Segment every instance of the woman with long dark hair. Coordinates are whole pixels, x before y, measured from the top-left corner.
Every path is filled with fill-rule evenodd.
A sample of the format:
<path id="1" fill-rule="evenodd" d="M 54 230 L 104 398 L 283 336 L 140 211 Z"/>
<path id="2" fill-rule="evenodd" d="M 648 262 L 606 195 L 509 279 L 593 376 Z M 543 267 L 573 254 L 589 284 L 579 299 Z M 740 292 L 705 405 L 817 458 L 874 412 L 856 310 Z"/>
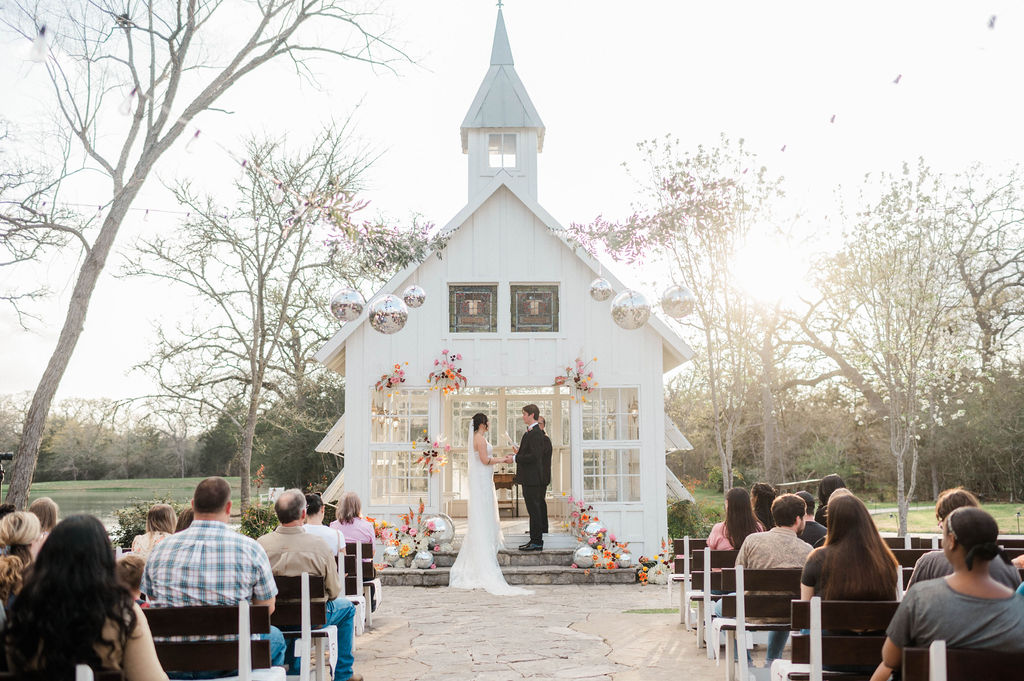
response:
<path id="1" fill-rule="evenodd" d="M 882 651 L 882 661 L 872 676 L 872 681 L 884 681 L 901 665 L 903 648 L 910 646 L 927 648 L 934 640 L 944 640 L 948 648 L 1000 650 L 1011 652 L 1024 652 L 1024 602 L 1008 587 L 992 578 L 990 568 L 994 561 L 1008 561 L 998 542 L 998 525 L 991 515 L 979 508 L 961 507 L 951 512 L 943 522 L 942 544 L 944 553 L 954 569 L 951 575 L 918 583 L 908 590 L 889 625 Z"/>
<path id="2" fill-rule="evenodd" d="M 167 676 L 160 666 L 146 619 L 129 592 L 116 578 L 113 550 L 103 525 L 90 515 L 74 515 L 58 523 L 42 547 L 10 611 L 6 636 L 6 652 L 10 669 L 19 674 L 19 678 L 73 679 L 76 664 L 86 664 L 95 669 L 123 670 L 128 681 L 166 680 Z"/>
<path id="3" fill-rule="evenodd" d="M 762 482 L 758 482 L 753 485 L 750 492 L 753 511 L 757 519 L 765 530 L 773 528 L 775 524 L 771 511 L 771 506 L 778 494 L 776 488 L 769 484 Z"/>
<path id="4" fill-rule="evenodd" d="M 827 527 L 827 507 L 831 496 L 834 491 L 838 489 L 847 487 L 842 478 L 837 474 L 828 474 L 819 481 L 817 492 L 818 498 L 818 507 L 815 513 L 814 520 L 818 523 Z"/>
<path id="5" fill-rule="evenodd" d="M 757 532 L 764 531 L 764 526 L 758 521 L 753 512 L 749 493 L 743 487 L 735 487 L 730 489 L 726 495 L 725 504 L 726 520 L 714 525 L 708 537 L 708 546 L 713 550 L 728 550 L 739 549 L 746 537 Z"/>
<path id="6" fill-rule="evenodd" d="M 834 495 L 829 503 L 829 522 L 824 546 L 809 553 L 801 578 L 801 600 L 808 600 L 816 594 L 826 600 L 896 600 L 898 560 L 882 539 L 867 508 L 861 500 L 852 494 Z"/>

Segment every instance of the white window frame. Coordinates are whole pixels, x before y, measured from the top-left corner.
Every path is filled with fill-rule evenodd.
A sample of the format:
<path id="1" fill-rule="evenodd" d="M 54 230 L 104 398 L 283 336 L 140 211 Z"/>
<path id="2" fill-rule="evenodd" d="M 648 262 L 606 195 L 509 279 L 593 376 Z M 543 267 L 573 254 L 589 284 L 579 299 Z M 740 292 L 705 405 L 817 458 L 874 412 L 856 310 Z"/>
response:
<path id="1" fill-rule="evenodd" d="M 492 170 L 505 169 L 519 169 L 518 161 L 519 157 L 518 146 L 518 133 L 496 132 L 488 132 L 486 139 L 486 157 L 487 167 Z M 500 151 L 497 155 L 499 159 L 499 165 L 492 164 L 492 155 L 490 149 L 492 135 L 500 138 Z M 505 162 L 509 155 L 505 151 L 505 145 L 508 137 L 512 137 L 512 144 L 513 150 L 511 156 L 511 164 Z"/>
<path id="2" fill-rule="evenodd" d="M 636 390 L 636 439 L 604 439 L 605 432 L 602 426 L 600 438 L 586 439 L 586 417 L 587 405 L 582 405 L 580 413 L 581 429 L 581 456 L 580 460 L 581 478 L 581 494 L 584 500 L 591 503 L 642 504 L 642 488 L 643 470 L 642 445 L 639 434 L 639 410 L 642 404 L 642 393 L 640 385 L 616 385 L 599 387 L 593 400 L 588 398 L 588 403 L 594 404 L 603 403 L 608 392 L 616 391 L 616 412 L 607 415 L 602 411 L 599 418 L 604 419 L 609 416 L 628 419 L 635 416 L 630 413 L 630 404 L 623 405 L 622 390 Z M 606 475 L 589 473 L 586 469 L 587 452 L 611 450 L 616 452 L 616 473 Z M 587 489 L 587 480 L 592 478 L 604 480 L 601 489 L 606 491 L 611 488 L 615 490 L 616 499 L 594 498 L 588 495 L 594 491 Z M 637 473 L 629 474 L 623 451 L 635 451 L 638 468 Z M 635 499 L 628 498 L 630 491 L 629 481 L 635 478 L 640 491 Z M 620 434 L 617 427 L 616 435 Z M 614 481 L 613 486 L 608 483 Z"/>

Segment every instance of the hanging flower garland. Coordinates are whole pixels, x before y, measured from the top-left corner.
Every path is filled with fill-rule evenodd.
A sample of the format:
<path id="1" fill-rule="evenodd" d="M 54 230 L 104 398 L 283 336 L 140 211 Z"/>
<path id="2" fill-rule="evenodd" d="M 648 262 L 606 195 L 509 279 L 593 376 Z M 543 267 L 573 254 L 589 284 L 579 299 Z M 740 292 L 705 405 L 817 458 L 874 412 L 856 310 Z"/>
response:
<path id="1" fill-rule="evenodd" d="M 440 390 L 446 395 L 458 392 L 467 385 L 467 379 L 456 362 L 461 361 L 463 356 L 459 353 L 449 353 L 449 349 L 443 349 L 439 358 L 434 360 L 434 369 L 428 376 L 428 382 L 432 385 L 431 390 Z"/>
<path id="2" fill-rule="evenodd" d="M 412 443 L 413 450 L 421 453 L 415 463 L 422 466 L 430 474 L 437 472 L 448 463 L 447 455 L 451 450 L 451 445 L 446 442 L 444 436 L 431 440 L 427 435 L 427 430 L 422 430 L 423 436 Z"/>
<path id="3" fill-rule="evenodd" d="M 574 364 L 566 367 L 564 374 L 556 376 L 554 380 L 554 386 L 569 386 L 573 392 L 571 396 L 574 401 L 586 402 L 586 395 L 595 391 L 598 385 L 590 365 L 598 359 L 594 356 L 590 361 L 584 362 L 581 358 L 577 358 Z"/>
<path id="4" fill-rule="evenodd" d="M 386 392 L 398 387 L 405 382 L 405 371 L 403 366 L 408 366 L 408 361 L 403 364 L 398 363 L 394 364 L 391 372 L 382 374 L 380 378 L 375 385 L 375 390 L 380 393 Z"/>

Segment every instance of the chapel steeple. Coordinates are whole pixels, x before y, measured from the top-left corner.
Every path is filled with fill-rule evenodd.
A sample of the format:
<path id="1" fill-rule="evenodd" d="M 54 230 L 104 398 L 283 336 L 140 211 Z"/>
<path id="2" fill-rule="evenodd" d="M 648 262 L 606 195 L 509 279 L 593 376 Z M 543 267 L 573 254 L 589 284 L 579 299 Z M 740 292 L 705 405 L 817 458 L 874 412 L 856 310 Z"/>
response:
<path id="1" fill-rule="evenodd" d="M 462 149 L 469 157 L 469 198 L 501 172 L 517 180 L 531 197 L 537 199 L 537 154 L 542 151 L 545 131 L 545 127 L 516 72 L 502 11 L 499 6 L 492 48 L 490 66 L 461 126 Z"/>

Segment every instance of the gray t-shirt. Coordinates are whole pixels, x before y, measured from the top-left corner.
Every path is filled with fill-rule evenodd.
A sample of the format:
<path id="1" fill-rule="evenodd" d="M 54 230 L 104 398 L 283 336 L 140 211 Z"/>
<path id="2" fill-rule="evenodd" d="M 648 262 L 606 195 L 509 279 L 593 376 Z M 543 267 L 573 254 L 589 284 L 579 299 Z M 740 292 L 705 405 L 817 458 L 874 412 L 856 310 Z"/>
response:
<path id="1" fill-rule="evenodd" d="M 921 582 L 951 575 L 955 571 L 941 549 L 922 555 L 916 563 L 911 577 L 908 583 L 907 588 Z M 1021 584 L 1019 570 L 1011 564 L 1006 563 L 999 556 L 989 563 L 990 576 L 996 581 L 1014 590 Z"/>
<path id="2" fill-rule="evenodd" d="M 935 640 L 944 640 L 948 648 L 997 649 L 1012 652 L 1024 652 L 1024 599 L 1017 595 L 1004 599 L 984 599 L 958 593 L 951 588 L 945 579 L 934 579 L 918 583 L 906 593 L 886 631 L 888 637 L 899 647 L 927 647 Z"/>

